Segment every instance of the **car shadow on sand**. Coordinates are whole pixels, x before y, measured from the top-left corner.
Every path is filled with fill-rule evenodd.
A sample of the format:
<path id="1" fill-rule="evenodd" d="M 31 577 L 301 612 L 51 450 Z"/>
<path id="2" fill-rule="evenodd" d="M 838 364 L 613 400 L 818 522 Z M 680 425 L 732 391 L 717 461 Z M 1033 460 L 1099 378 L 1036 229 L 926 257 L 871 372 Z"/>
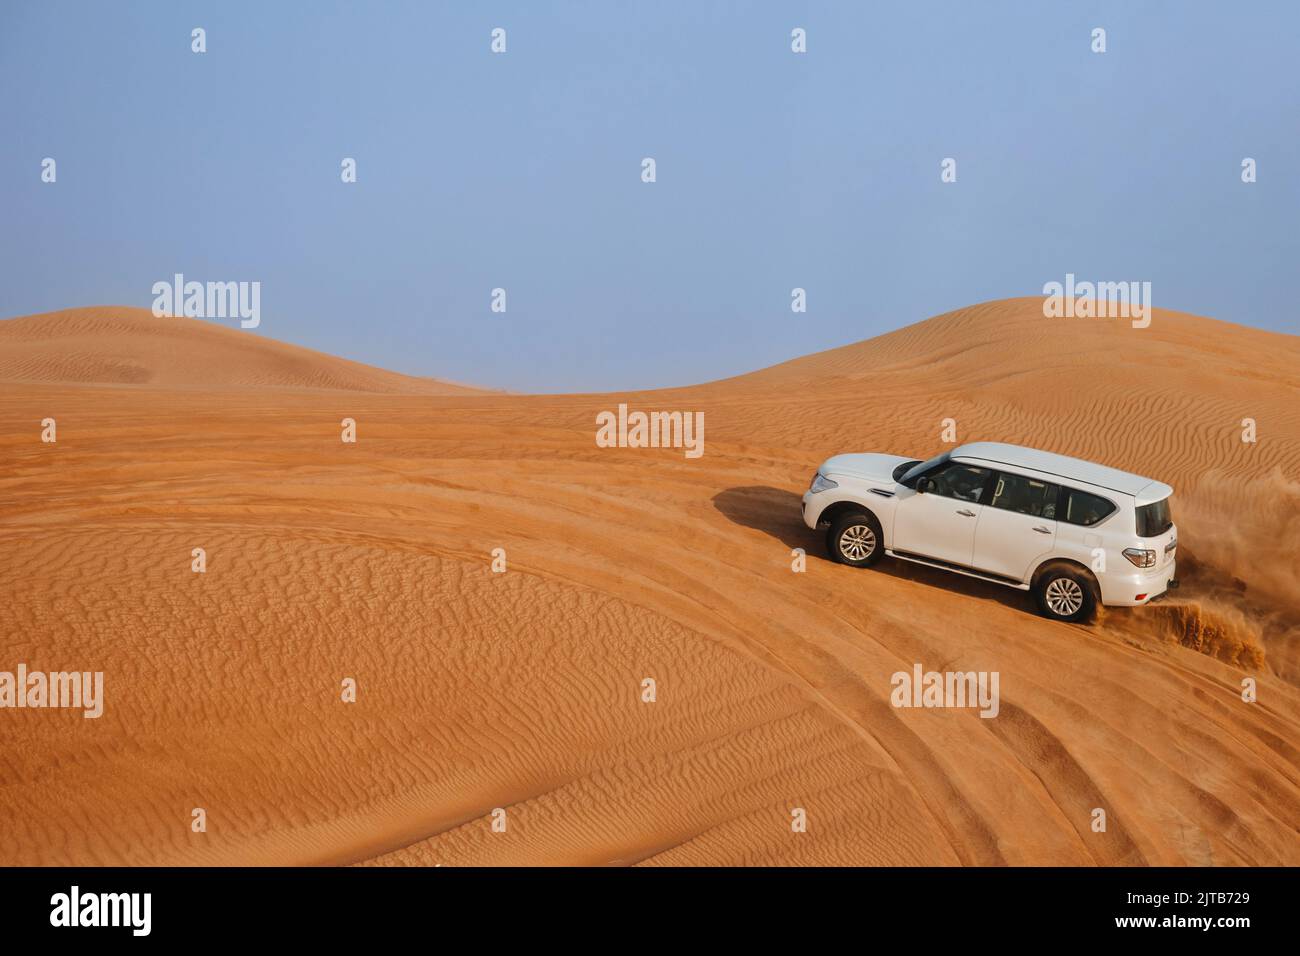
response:
<path id="1" fill-rule="evenodd" d="M 744 486 L 730 488 L 716 494 L 712 500 L 718 511 L 733 523 L 766 533 L 790 549 L 803 548 L 810 559 L 836 564 L 827 555 L 824 528 L 814 531 L 806 527 L 801 517 L 801 495 L 788 490 L 767 486 Z M 1035 613 L 1032 599 L 1028 593 L 885 556 L 871 571 L 945 590 L 991 600 L 1027 613 Z M 840 565 L 845 572 L 861 574 L 860 570 Z"/>

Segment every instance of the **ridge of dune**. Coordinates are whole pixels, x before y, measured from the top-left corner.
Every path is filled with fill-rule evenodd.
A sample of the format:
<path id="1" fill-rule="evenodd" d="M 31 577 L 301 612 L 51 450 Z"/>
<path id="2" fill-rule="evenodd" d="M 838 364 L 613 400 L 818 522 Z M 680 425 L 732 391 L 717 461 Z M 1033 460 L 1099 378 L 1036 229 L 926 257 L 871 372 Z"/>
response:
<path id="1" fill-rule="evenodd" d="M 1300 613 L 1294 587 L 1300 522 L 1300 340 L 1157 309 L 1148 330 L 1105 320 L 1044 320 L 1039 299 L 1012 299 L 964 308 L 870 340 L 727 380 L 665 391 L 587 395 L 441 395 L 247 387 L 211 396 L 156 381 L 92 389 L 0 380 L 0 632 L 8 640 L 0 667 L 103 669 L 107 701 L 101 719 L 35 710 L 0 712 L 0 863 L 749 864 L 1300 864 Z M 799 497 L 822 459 L 846 450 L 936 454 L 944 419 L 955 420 L 958 441 L 1002 439 L 1092 459 L 1173 483 L 1183 589 L 1162 605 L 1107 611 L 1095 626 L 1054 624 L 1037 616 L 1024 593 L 891 561 L 867 572 L 832 563 L 799 516 Z M 618 402 L 706 413 L 706 453 L 693 461 L 676 449 L 606 449 L 594 445 L 595 415 Z M 891 674 L 920 662 L 925 668 L 999 671 L 1001 714 L 892 707 Z M 360 441 L 339 443 L 340 416 L 357 418 Z M 58 444 L 40 442 L 38 422 L 57 415 Z M 339 702 L 342 678 L 357 679 L 357 703 Z M 1242 418 L 1258 421 L 1259 442 L 1241 442 Z M 192 832 L 190 808 L 206 809 L 208 833 Z M 191 571 L 192 548 L 206 548 L 206 572 Z M 791 831 L 793 810 L 807 811 L 807 832 Z M 1244 679 L 1258 681 L 1258 700 L 1242 701 Z M 657 700 L 642 700 L 644 679 L 656 680 Z M 1107 811 L 1106 831 L 1092 829 L 1094 809 Z"/>
<path id="2" fill-rule="evenodd" d="M 932 369 L 931 380 L 937 385 L 971 385 L 1000 378 L 999 369 L 1019 354 L 1055 360 L 1049 368 L 1064 369 L 1141 362 L 1188 367 L 1192 363 L 1211 359 L 1222 363 L 1221 372 L 1257 380 L 1290 370 L 1300 355 L 1300 337 L 1156 307 L 1148 328 L 1131 328 L 1128 319 L 1048 318 L 1043 315 L 1043 298 L 1030 296 L 989 301 L 943 313 L 864 340 L 783 361 L 772 366 L 697 386 L 701 388 L 744 388 L 817 382 L 841 385 L 886 371 L 912 370 L 922 365 Z M 1112 351 L 1121 341 L 1133 356 L 1116 355 Z"/>
<path id="3" fill-rule="evenodd" d="M 0 320 L 0 381 L 55 384 L 146 385 L 157 387 L 280 387 L 439 395 L 473 394 L 482 390 L 450 382 L 404 375 L 271 339 L 252 332 L 199 319 L 153 315 L 148 309 L 114 306 L 94 306 Z"/>

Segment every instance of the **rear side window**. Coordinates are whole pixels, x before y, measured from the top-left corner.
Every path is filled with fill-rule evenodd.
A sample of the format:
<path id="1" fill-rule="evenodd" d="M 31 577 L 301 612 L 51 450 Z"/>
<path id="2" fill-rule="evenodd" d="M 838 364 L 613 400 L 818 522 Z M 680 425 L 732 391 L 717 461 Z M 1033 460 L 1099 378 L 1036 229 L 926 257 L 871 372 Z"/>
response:
<path id="1" fill-rule="evenodd" d="M 1062 520 L 1076 525 L 1091 526 L 1097 524 L 1115 511 L 1116 506 L 1105 498 L 1072 488 L 1063 488 L 1062 492 L 1061 507 L 1058 517 Z"/>
<path id="2" fill-rule="evenodd" d="M 1055 519 L 1058 492 L 1059 488 L 1057 485 L 1014 474 L 1003 473 L 998 475 L 992 499 L 990 503 L 993 507 L 1042 518 Z"/>
<path id="3" fill-rule="evenodd" d="M 1139 537 L 1157 537 L 1167 532 L 1173 525 L 1170 499 L 1166 499 L 1138 507 L 1136 511 L 1137 533 Z"/>

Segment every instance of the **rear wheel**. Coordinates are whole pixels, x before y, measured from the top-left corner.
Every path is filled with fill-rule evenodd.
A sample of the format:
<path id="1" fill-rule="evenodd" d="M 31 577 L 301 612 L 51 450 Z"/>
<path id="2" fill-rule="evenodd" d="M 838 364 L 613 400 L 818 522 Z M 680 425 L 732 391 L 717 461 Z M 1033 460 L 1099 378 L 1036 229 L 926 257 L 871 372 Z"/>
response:
<path id="1" fill-rule="evenodd" d="M 864 567 L 875 563 L 883 553 L 883 537 L 880 525 L 875 516 L 868 513 L 849 513 L 834 521 L 828 533 L 828 550 L 832 558 L 841 563 L 855 567 Z"/>
<path id="2" fill-rule="evenodd" d="M 1066 564 L 1048 568 L 1040 574 L 1033 588 L 1035 599 L 1043 615 L 1054 620 L 1071 622 L 1088 621 L 1094 617 L 1097 605 L 1095 584 L 1087 574 Z"/>

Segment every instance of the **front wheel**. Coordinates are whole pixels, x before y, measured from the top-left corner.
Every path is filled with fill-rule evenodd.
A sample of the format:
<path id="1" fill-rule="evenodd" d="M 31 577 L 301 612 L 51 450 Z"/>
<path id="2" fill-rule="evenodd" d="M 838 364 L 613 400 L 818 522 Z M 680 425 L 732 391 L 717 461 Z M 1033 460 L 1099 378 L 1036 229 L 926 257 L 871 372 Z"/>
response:
<path id="1" fill-rule="evenodd" d="M 1095 616 L 1097 601 L 1094 584 L 1090 578 L 1081 571 L 1065 566 L 1048 569 L 1040 575 L 1034 586 L 1034 595 L 1040 610 L 1044 616 L 1057 621 L 1074 622 L 1091 620 Z"/>
<path id="2" fill-rule="evenodd" d="M 875 563 L 883 553 L 883 537 L 880 525 L 875 516 L 868 513 L 850 513 L 834 521 L 828 533 L 828 550 L 832 558 L 841 563 L 855 567 L 865 567 Z"/>

